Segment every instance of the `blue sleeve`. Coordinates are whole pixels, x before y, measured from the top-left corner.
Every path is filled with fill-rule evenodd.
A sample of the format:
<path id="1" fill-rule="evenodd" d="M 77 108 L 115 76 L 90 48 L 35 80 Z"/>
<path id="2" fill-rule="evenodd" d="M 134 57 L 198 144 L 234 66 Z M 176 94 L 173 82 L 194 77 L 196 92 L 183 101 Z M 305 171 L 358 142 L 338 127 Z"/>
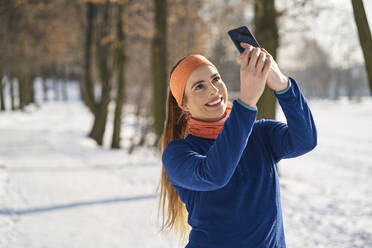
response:
<path id="1" fill-rule="evenodd" d="M 315 148 L 317 144 L 317 130 L 314 122 L 313 117 L 306 100 L 302 94 L 296 82 L 293 78 L 289 78 L 291 83 L 291 84 L 283 94 L 278 94 L 274 90 L 274 94 L 277 98 L 287 120 L 287 124 L 278 121 L 263 119 L 258 122 L 263 131 L 263 136 L 269 146 L 275 161 L 278 162 L 284 158 L 291 158 L 299 156 L 308 152 Z"/>
<path id="2" fill-rule="evenodd" d="M 239 103 L 245 107 L 249 109 L 254 110 L 256 111 L 257 109 L 257 107 L 249 106 L 251 105 L 246 104 L 243 102 L 238 98 L 236 99 L 238 103 Z"/>
<path id="3" fill-rule="evenodd" d="M 205 155 L 200 154 L 193 150 L 191 146 L 183 139 L 174 139 L 165 148 L 162 155 L 162 161 L 168 178 L 172 185 L 181 187 L 192 190 L 201 191 L 210 191 L 218 189 L 226 185 L 232 176 L 237 166 L 243 152 L 246 146 L 256 118 L 257 111 L 246 108 L 234 100 L 232 109 L 229 116 L 226 120 L 223 128 Z"/>

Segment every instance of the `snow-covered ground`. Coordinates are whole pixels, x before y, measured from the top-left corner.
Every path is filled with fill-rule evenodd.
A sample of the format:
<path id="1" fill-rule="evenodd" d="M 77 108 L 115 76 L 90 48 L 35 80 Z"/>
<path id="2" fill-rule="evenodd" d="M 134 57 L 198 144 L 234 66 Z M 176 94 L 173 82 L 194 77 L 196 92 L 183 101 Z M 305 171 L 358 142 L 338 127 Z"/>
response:
<path id="1" fill-rule="evenodd" d="M 29 108 L 26 113 L 16 112 L 0 113 L 0 247 L 22 248 L 59 247 L 125 247 L 129 248 L 158 247 L 179 247 L 175 238 L 169 234 L 158 232 L 160 227 L 157 217 L 157 206 L 158 196 L 155 192 L 161 169 L 160 156 L 152 149 L 138 149 L 131 155 L 126 154 L 125 149 L 113 151 L 106 146 L 100 149 L 87 136 L 93 117 L 79 101 L 52 102 L 41 105 L 40 109 Z M 281 194 L 286 236 L 288 247 L 372 247 L 372 99 L 366 98 L 359 103 L 346 101 L 314 100 L 308 101 L 318 128 L 318 145 L 315 150 L 298 158 L 282 160 L 279 165 L 281 174 Z M 132 131 L 129 118 L 124 124 L 124 136 Z M 109 123 L 106 144 L 110 138 L 112 127 Z M 279 106 L 279 120 L 285 121 Z"/>
<path id="2" fill-rule="evenodd" d="M 318 145 L 313 151 L 298 158 L 281 160 L 280 164 L 281 174 L 281 194 L 286 236 L 288 247 L 361 247 L 365 248 L 372 247 L 372 117 L 372 98 L 366 98 L 360 103 L 343 100 L 335 102 L 327 100 L 309 101 L 318 132 Z M 281 118 L 283 122 L 283 114 Z"/>

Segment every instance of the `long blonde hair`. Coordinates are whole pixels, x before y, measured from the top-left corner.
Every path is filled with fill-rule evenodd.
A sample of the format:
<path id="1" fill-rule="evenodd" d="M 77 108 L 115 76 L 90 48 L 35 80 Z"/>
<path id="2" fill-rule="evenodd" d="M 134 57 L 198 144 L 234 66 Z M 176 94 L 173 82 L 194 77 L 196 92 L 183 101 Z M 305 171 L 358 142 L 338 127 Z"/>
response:
<path id="1" fill-rule="evenodd" d="M 186 244 L 191 228 L 191 227 L 188 223 L 188 213 L 185 205 L 181 200 L 176 190 L 170 182 L 163 166 L 162 167 L 159 183 L 155 191 L 158 192 L 160 187 L 160 196 L 158 204 L 159 205 L 158 212 L 158 219 L 161 210 L 162 214 L 161 231 L 167 228 L 170 231 L 174 231 L 178 237 L 179 244 Z M 182 110 L 178 105 L 176 100 L 173 96 L 168 85 L 167 93 L 166 108 L 166 115 L 164 125 L 163 133 L 159 141 L 159 145 L 161 149 L 161 156 L 165 148 L 173 139 L 184 138 L 188 135 L 187 124 L 187 120 L 189 113 Z M 172 73 L 177 66 L 185 57 L 184 57 L 175 64 L 171 70 L 170 75 L 172 75 Z M 232 106 L 231 101 L 228 101 L 228 106 Z M 186 95 L 184 95 L 182 100 L 186 100 Z"/>
<path id="2" fill-rule="evenodd" d="M 187 242 L 187 238 L 191 228 L 187 222 L 188 213 L 185 205 L 181 200 L 175 188 L 171 184 L 165 172 L 164 165 L 162 169 L 159 183 L 156 192 L 158 192 L 160 187 L 160 196 L 158 204 L 159 205 L 158 212 L 158 219 L 161 209 L 162 215 L 161 227 L 160 231 L 164 231 L 166 228 L 174 231 L 177 235 L 180 244 L 184 244 Z M 167 93 L 166 108 L 166 115 L 164 125 L 163 133 L 159 141 L 162 155 L 167 144 L 174 139 L 181 138 L 185 138 L 187 135 L 187 127 L 186 123 L 187 117 L 187 113 L 182 110 L 177 104 L 176 100 L 173 96 L 168 85 Z M 171 70 L 170 76 L 177 66 L 185 57 L 184 57 L 175 64 Z"/>

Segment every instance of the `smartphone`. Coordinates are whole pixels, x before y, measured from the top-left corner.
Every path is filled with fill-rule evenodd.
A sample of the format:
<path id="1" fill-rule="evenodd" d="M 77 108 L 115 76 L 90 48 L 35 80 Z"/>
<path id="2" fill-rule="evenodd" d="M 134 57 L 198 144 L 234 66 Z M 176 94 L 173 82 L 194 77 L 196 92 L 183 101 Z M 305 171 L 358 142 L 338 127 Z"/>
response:
<path id="1" fill-rule="evenodd" d="M 249 44 L 255 47 L 261 47 L 253 35 L 246 26 L 242 26 L 228 31 L 228 34 L 239 51 L 241 53 L 245 52 L 244 51 L 244 48 L 240 46 L 240 42 L 244 42 Z"/>

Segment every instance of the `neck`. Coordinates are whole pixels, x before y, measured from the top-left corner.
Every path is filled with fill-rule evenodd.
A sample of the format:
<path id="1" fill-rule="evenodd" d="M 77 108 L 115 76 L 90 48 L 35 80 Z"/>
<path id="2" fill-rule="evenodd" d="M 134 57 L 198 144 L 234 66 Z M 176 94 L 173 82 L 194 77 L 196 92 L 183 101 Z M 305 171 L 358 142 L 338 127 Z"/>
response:
<path id="1" fill-rule="evenodd" d="M 230 113 L 231 109 L 231 107 L 227 107 L 223 117 L 216 121 L 213 121 L 199 120 L 195 118 L 190 116 L 187 120 L 187 124 L 190 135 L 191 134 L 198 137 L 212 139 L 216 139 L 221 130 L 223 129 L 224 123 L 228 117 Z"/>

